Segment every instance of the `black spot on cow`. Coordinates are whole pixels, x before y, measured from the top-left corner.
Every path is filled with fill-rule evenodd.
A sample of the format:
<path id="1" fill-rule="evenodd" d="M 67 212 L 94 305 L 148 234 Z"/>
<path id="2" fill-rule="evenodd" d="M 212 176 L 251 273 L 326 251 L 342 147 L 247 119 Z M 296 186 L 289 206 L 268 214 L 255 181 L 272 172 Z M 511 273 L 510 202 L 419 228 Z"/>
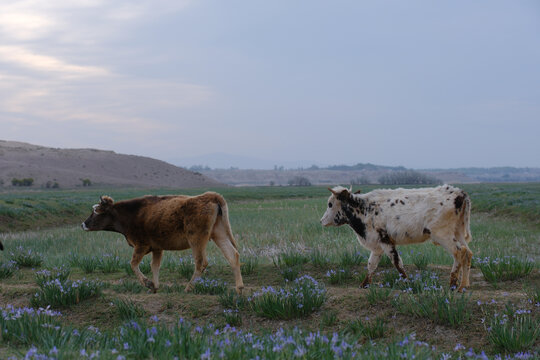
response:
<path id="1" fill-rule="evenodd" d="M 400 216 L 398 214 L 395 218 L 396 220 L 400 220 Z"/>
<path id="2" fill-rule="evenodd" d="M 392 203 L 391 205 L 392 207 L 395 206 L 395 203 Z"/>
<path id="3" fill-rule="evenodd" d="M 426 235 L 431 235 L 431 233 L 430 229 L 426 228 L 423 229 L 423 234 Z"/>
<path id="4" fill-rule="evenodd" d="M 399 200 L 397 198 L 395 201 L 395 204 L 398 204 Z"/>
<path id="5" fill-rule="evenodd" d="M 440 205 L 443 206 L 444 205 L 443 202 L 440 202 Z"/>
<path id="6" fill-rule="evenodd" d="M 378 216 L 379 212 L 377 210 L 375 213 L 375 216 Z"/>
<path id="7" fill-rule="evenodd" d="M 377 229 L 378 235 L 379 233 L 379 238 L 380 242 L 385 244 L 392 245 L 393 245 L 393 243 L 386 230 L 384 229 Z"/>
<path id="8" fill-rule="evenodd" d="M 347 203 L 342 203 L 342 209 L 348 221 L 348 223 L 352 228 L 360 237 L 365 238 L 366 236 L 366 226 L 360 217 L 355 215 L 352 207 Z"/>
<path id="9" fill-rule="evenodd" d="M 461 210 L 465 201 L 465 195 L 464 193 L 460 193 L 454 200 L 454 202 L 456 213 L 460 210 Z"/>
<path id="10" fill-rule="evenodd" d="M 392 245 L 391 253 L 393 257 L 393 260 L 392 258 L 395 267 L 398 268 L 399 268 L 399 255 L 394 245 Z"/>
<path id="11" fill-rule="evenodd" d="M 400 200 L 400 203 L 403 205 L 405 205 L 405 202 L 402 200 Z"/>

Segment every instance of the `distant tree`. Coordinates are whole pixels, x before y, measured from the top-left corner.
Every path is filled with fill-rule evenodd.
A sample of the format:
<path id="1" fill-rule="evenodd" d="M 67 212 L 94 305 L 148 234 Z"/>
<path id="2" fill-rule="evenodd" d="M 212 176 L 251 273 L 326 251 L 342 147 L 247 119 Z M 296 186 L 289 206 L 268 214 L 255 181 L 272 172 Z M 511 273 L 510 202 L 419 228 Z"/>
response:
<path id="1" fill-rule="evenodd" d="M 12 181 L 12 185 L 15 186 L 20 186 L 20 187 L 24 186 L 28 186 L 28 187 L 33 185 L 34 179 L 32 178 L 25 178 L 21 179 L 13 178 Z"/>
<path id="2" fill-rule="evenodd" d="M 207 165 L 205 166 L 201 164 L 199 165 L 194 165 L 189 168 L 189 170 L 194 171 L 208 171 L 212 169 Z"/>
<path id="3" fill-rule="evenodd" d="M 382 176 L 378 179 L 379 183 L 385 185 L 419 185 L 438 184 L 442 183 L 439 179 L 416 171 L 410 170 L 404 171 L 398 171 L 389 173 Z"/>
<path id="4" fill-rule="evenodd" d="M 301 176 L 295 176 L 294 178 L 289 180 L 288 183 L 289 186 L 310 186 L 312 185 L 310 181 L 310 180 L 305 177 Z"/>
<path id="5" fill-rule="evenodd" d="M 87 178 L 83 179 L 81 177 L 80 181 L 81 180 L 83 187 L 87 187 L 92 185 L 92 184 L 91 180 Z"/>
<path id="6" fill-rule="evenodd" d="M 354 179 L 351 179 L 350 183 L 352 184 L 350 185 L 368 185 L 372 183 L 370 179 L 366 176 L 362 176 Z"/>

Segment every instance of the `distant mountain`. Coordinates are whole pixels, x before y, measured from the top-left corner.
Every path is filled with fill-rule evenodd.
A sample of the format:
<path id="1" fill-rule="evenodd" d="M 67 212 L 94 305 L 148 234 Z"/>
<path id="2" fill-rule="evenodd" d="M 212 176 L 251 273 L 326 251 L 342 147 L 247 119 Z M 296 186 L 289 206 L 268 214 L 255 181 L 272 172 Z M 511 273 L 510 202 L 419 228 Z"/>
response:
<path id="1" fill-rule="evenodd" d="M 51 148 L 18 142 L 0 140 L 0 189 L 14 188 L 13 179 L 19 180 L 21 185 L 24 179 L 32 179 L 32 188 L 58 187 L 63 188 L 73 188 L 85 185 L 116 186 L 159 187 L 184 188 L 222 186 L 223 184 L 200 173 L 190 171 L 159 160 L 140 156 L 118 154 L 112 151 L 108 151 L 92 149 L 65 149 Z"/>

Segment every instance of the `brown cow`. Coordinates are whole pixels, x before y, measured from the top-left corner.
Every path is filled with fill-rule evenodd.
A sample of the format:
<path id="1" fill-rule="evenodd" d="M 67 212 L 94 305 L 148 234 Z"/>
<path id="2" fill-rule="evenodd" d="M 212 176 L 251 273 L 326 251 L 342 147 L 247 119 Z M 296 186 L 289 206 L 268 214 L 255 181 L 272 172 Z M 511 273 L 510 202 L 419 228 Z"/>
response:
<path id="1" fill-rule="evenodd" d="M 155 293 L 159 286 L 159 271 L 163 250 L 182 250 L 191 248 L 195 262 L 195 271 L 190 281 L 186 287 L 186 291 L 192 290 L 194 281 L 201 276 L 208 264 L 206 256 L 206 247 L 210 239 L 214 241 L 232 267 L 235 278 L 237 292 L 241 293 L 244 286 L 240 269 L 239 255 L 229 222 L 227 203 L 221 195 L 213 192 L 208 192 L 197 196 L 149 196 L 128 200 L 115 202 L 109 196 L 102 196 L 99 204 L 94 205 L 92 214 L 82 224 L 82 228 L 87 231 L 103 230 L 117 232 L 124 235 L 129 245 L 134 247 L 131 263 L 131 267 L 140 282 Z M 139 265 L 145 255 L 152 252 L 152 281 L 146 278 L 139 269 Z"/>

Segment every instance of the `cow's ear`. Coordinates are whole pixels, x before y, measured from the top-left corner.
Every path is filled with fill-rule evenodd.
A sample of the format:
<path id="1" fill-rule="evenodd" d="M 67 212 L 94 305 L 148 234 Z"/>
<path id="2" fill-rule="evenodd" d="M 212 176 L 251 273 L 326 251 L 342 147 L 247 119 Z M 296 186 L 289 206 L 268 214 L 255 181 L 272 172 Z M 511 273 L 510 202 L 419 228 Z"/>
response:
<path id="1" fill-rule="evenodd" d="M 336 198 L 341 201 L 346 201 L 350 199 L 351 195 L 350 191 L 348 189 L 344 189 L 336 195 Z"/>
<path id="2" fill-rule="evenodd" d="M 105 195 L 100 197 L 100 208 L 106 209 L 107 208 L 113 205 L 114 201 L 110 196 L 107 196 Z"/>

